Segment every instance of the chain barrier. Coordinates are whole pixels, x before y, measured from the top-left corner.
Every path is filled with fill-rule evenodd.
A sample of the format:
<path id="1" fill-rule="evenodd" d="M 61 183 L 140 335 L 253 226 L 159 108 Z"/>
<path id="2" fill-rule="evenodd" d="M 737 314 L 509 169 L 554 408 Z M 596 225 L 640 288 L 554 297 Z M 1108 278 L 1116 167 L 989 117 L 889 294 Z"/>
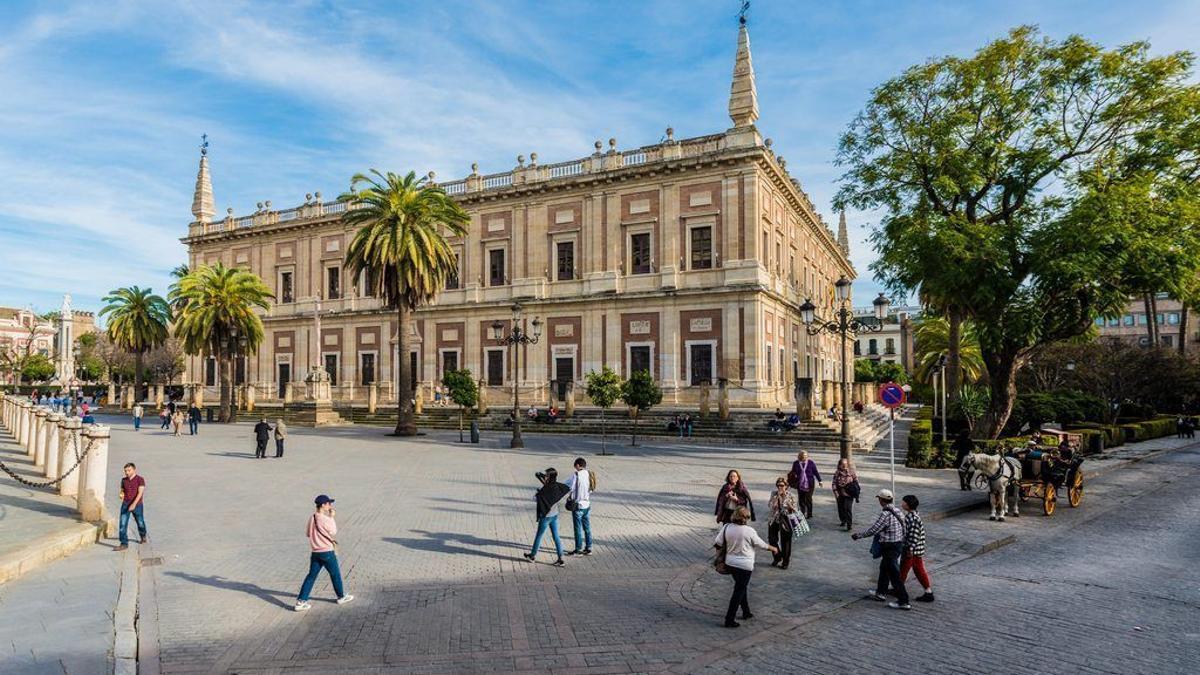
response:
<path id="1" fill-rule="evenodd" d="M 72 467 L 57 478 L 52 480 L 39 482 L 31 481 L 17 474 L 0 460 L 0 469 L 19 483 L 28 487 L 40 488 L 57 486 L 79 467 L 95 445 L 96 440 L 90 440 L 81 455 L 79 448 L 79 434 L 71 433 L 73 448 L 76 461 Z"/>

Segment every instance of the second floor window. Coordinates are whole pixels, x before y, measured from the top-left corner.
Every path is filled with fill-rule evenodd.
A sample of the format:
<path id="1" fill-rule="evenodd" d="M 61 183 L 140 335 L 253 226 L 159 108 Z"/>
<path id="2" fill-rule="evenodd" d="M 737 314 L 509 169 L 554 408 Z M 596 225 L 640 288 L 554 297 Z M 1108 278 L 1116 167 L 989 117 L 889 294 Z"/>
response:
<path id="1" fill-rule="evenodd" d="M 574 279 L 574 251 L 573 242 L 560 242 L 556 244 L 557 263 L 556 280 L 562 281 Z"/>
<path id="2" fill-rule="evenodd" d="M 279 295 L 281 303 L 290 303 L 294 302 L 294 294 L 293 271 L 281 272 L 280 279 L 280 293 Z"/>
<path id="3" fill-rule="evenodd" d="M 374 297 L 376 293 L 376 289 L 377 277 L 374 268 L 365 268 L 362 275 L 361 297 Z"/>
<path id="4" fill-rule="evenodd" d="M 445 289 L 448 290 L 459 289 L 459 268 L 461 264 L 461 259 L 458 253 L 454 254 L 455 264 L 453 271 L 452 269 L 447 277 Z"/>
<path id="5" fill-rule="evenodd" d="M 650 233 L 639 233 L 630 236 L 631 259 L 631 274 L 645 274 L 651 272 L 651 256 Z"/>
<path id="6" fill-rule="evenodd" d="M 885 354 L 895 354 L 894 338 L 886 338 L 885 343 Z"/>
<path id="7" fill-rule="evenodd" d="M 489 252 L 489 286 L 501 286 L 505 284 L 505 253 L 503 249 L 494 249 Z"/>
<path id="8" fill-rule="evenodd" d="M 341 298 L 340 279 L 340 268 L 336 267 L 329 267 L 327 270 L 327 299 L 333 300 Z"/>
<path id="9" fill-rule="evenodd" d="M 876 339 L 870 339 L 868 343 L 868 352 L 870 355 L 874 355 L 878 354 L 878 348 Z"/>
<path id="10" fill-rule="evenodd" d="M 712 257 L 712 227 L 701 227 L 691 229 L 691 269 L 711 269 L 713 264 Z"/>

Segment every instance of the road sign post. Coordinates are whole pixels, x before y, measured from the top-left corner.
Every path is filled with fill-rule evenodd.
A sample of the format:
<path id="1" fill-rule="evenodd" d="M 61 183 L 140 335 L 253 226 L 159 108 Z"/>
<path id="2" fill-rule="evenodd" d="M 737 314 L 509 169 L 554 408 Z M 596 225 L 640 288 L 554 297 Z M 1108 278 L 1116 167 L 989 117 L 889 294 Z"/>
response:
<path id="1" fill-rule="evenodd" d="M 891 489 L 895 496 L 895 457 L 894 428 L 895 410 L 905 404 L 907 393 L 902 387 L 894 383 L 885 383 L 879 387 L 878 396 L 881 404 L 889 409 L 889 447 L 891 482 Z"/>

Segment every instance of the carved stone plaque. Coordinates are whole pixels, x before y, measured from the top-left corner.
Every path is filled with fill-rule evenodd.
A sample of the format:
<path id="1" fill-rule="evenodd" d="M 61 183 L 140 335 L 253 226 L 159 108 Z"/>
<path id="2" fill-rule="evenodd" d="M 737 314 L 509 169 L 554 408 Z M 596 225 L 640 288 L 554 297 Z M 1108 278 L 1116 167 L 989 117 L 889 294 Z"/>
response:
<path id="1" fill-rule="evenodd" d="M 648 335 L 651 330 L 651 324 L 649 320 L 634 320 L 629 322 L 629 333 L 632 335 Z"/>

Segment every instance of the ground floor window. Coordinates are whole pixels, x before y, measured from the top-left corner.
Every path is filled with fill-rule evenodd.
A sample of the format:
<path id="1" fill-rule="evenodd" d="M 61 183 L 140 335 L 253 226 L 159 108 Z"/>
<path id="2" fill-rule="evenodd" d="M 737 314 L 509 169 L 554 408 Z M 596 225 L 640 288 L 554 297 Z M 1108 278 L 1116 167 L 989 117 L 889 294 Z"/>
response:
<path id="1" fill-rule="evenodd" d="M 361 384 L 364 386 L 372 385 L 375 381 L 375 359 L 376 355 L 373 353 L 362 353 L 360 356 L 360 364 Z"/>
<path id="2" fill-rule="evenodd" d="M 653 376 L 653 371 L 651 359 L 651 347 L 647 345 L 638 345 L 629 347 L 629 374 L 644 371 L 650 372 Z"/>
<path id="3" fill-rule="evenodd" d="M 324 357 L 324 368 L 329 376 L 331 386 L 337 386 L 338 382 L 338 356 L 335 354 L 326 354 Z"/>
<path id="4" fill-rule="evenodd" d="M 486 353 L 486 378 L 488 386 L 502 386 L 504 378 L 504 351 L 501 349 L 489 349 Z"/>

